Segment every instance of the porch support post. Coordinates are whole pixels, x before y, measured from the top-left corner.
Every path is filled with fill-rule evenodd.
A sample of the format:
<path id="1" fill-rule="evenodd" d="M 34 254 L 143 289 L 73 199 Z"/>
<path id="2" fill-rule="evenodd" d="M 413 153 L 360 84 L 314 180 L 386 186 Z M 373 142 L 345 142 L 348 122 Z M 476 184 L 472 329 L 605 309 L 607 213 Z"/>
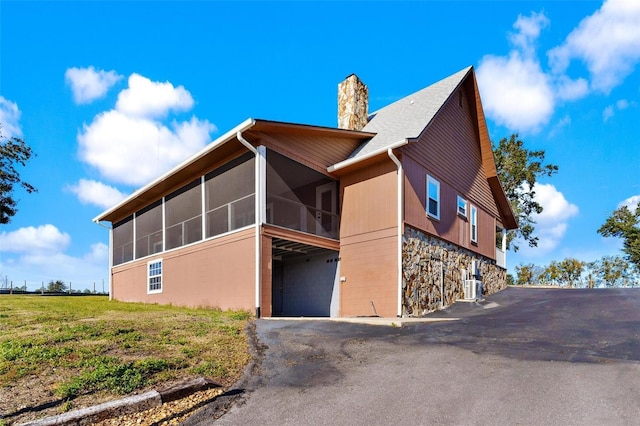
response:
<path id="1" fill-rule="evenodd" d="M 262 276 L 262 243 L 261 228 L 265 220 L 266 208 L 266 146 L 258 146 L 256 156 L 256 191 L 255 198 L 256 210 L 255 214 L 256 230 L 256 247 L 255 245 L 256 257 L 255 269 L 256 277 L 256 289 L 255 293 L 256 315 L 257 319 L 261 317 Z"/>
<path id="2" fill-rule="evenodd" d="M 108 282 L 109 296 L 109 300 L 113 300 L 113 291 L 112 284 L 113 270 L 112 272 L 113 266 L 113 229 L 109 227 L 109 271 Z"/>
<path id="3" fill-rule="evenodd" d="M 243 144 L 248 150 L 255 154 L 255 170 L 254 181 L 255 187 L 254 192 L 255 240 L 255 312 L 256 318 L 261 318 L 261 226 L 264 219 L 264 214 L 266 199 L 264 199 L 266 192 L 266 147 L 263 146 L 255 147 L 242 136 L 242 132 L 238 131 L 236 135 L 239 142 Z"/>
<path id="4" fill-rule="evenodd" d="M 136 230 L 137 226 L 136 227 L 137 213 L 135 212 L 134 211 L 132 219 L 133 233 L 133 242 L 132 246 L 133 246 L 132 260 L 136 260 L 137 246 L 137 234 Z"/>
<path id="5" fill-rule="evenodd" d="M 504 256 L 504 266 L 506 270 L 507 264 L 507 230 L 504 228 L 502 228 L 502 239 L 501 248 L 503 252 Z"/>

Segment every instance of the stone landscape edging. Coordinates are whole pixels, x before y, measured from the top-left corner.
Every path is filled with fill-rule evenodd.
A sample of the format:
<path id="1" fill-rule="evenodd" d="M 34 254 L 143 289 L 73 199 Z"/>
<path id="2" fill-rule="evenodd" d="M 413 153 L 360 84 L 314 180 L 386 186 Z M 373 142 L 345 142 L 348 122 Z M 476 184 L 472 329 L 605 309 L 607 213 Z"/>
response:
<path id="1" fill-rule="evenodd" d="M 139 395 L 132 396 L 77 410 L 24 423 L 20 426 L 67 426 L 76 425 L 80 426 L 89 425 L 111 418 L 134 413 L 158 407 L 167 402 L 182 398 L 195 392 L 221 386 L 217 382 L 201 377 L 196 379 L 161 390 L 152 390 Z"/>

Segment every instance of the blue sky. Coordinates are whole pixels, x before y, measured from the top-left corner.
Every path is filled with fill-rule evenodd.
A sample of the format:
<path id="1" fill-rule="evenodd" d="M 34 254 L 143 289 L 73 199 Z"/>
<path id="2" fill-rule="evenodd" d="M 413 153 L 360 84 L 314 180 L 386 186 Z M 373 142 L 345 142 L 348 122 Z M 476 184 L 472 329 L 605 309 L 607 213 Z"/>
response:
<path id="1" fill-rule="evenodd" d="M 494 142 L 517 131 L 529 149 L 545 149 L 548 161 L 559 165 L 559 174 L 542 181 L 536 191 L 545 210 L 538 220 L 539 247 L 508 255 L 510 271 L 520 262 L 543 264 L 570 256 L 588 260 L 619 253 L 620 241 L 602 238 L 595 232 L 617 206 L 640 199 L 640 6 L 637 0 L 582 1 L 294 2 L 12 1 L 0 1 L 0 119 L 3 135 L 23 137 L 38 155 L 21 173 L 24 179 L 38 188 L 38 194 L 17 193 L 20 210 L 9 225 L 0 226 L 0 275 L 31 288 L 58 278 L 81 290 L 108 280 L 108 233 L 90 219 L 248 117 L 331 126 L 337 126 L 337 83 L 354 72 L 369 86 L 370 112 L 471 65 L 475 66 L 490 134 Z"/>

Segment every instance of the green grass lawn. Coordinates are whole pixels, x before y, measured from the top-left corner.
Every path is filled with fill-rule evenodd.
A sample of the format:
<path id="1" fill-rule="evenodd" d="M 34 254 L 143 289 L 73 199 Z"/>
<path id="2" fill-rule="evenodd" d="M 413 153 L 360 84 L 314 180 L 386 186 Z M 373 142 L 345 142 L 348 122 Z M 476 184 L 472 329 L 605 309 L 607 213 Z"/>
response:
<path id="1" fill-rule="evenodd" d="M 207 377 L 226 385 L 236 380 L 250 359 L 247 341 L 244 329 L 251 315 L 243 311 L 230 312 L 208 309 L 191 309 L 168 306 L 110 301 L 104 296 L 67 296 L 47 297 L 32 295 L 1 295 L 0 300 L 0 420 L 23 407 L 44 405 L 53 400 L 66 401 L 61 405 L 69 409 L 78 398 L 113 398 L 167 382 L 201 376 Z M 37 377 L 37 388 L 33 385 Z"/>

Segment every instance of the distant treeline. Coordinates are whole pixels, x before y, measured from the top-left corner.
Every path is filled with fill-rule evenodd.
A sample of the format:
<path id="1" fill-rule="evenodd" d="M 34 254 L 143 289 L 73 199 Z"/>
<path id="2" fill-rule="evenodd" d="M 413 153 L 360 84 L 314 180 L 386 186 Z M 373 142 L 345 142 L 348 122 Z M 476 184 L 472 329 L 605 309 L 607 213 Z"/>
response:
<path id="1" fill-rule="evenodd" d="M 108 296 L 108 293 L 88 291 L 88 290 L 83 291 L 61 292 L 52 292 L 46 291 L 42 292 L 41 290 L 33 291 L 24 290 L 20 289 L 10 289 L 2 288 L 0 291 L 0 295 L 30 295 L 53 296 L 90 296 L 97 295 Z"/>
<path id="2" fill-rule="evenodd" d="M 34 286 L 32 281 L 27 286 L 27 281 L 21 281 L 22 285 L 17 284 L 5 277 L 4 282 L 0 282 L 0 294 L 5 294 L 9 293 L 18 294 L 46 294 L 50 295 L 63 294 L 69 295 L 88 294 L 108 294 L 108 291 L 105 291 L 105 284 L 103 280 L 98 282 L 88 283 L 91 288 L 81 288 L 86 286 L 86 282 L 83 284 L 76 284 L 74 285 L 70 282 L 65 282 L 61 280 L 52 280 L 47 283 L 41 282 Z"/>
<path id="3" fill-rule="evenodd" d="M 630 287 L 640 287 L 640 271 L 637 266 L 620 256 L 607 256 L 592 262 L 584 262 L 574 258 L 567 258 L 561 261 L 552 261 L 549 265 L 543 266 L 532 264 L 521 264 L 516 267 L 516 277 L 509 275 L 509 284 L 520 285 L 551 285 L 572 288 L 607 288 Z"/>

